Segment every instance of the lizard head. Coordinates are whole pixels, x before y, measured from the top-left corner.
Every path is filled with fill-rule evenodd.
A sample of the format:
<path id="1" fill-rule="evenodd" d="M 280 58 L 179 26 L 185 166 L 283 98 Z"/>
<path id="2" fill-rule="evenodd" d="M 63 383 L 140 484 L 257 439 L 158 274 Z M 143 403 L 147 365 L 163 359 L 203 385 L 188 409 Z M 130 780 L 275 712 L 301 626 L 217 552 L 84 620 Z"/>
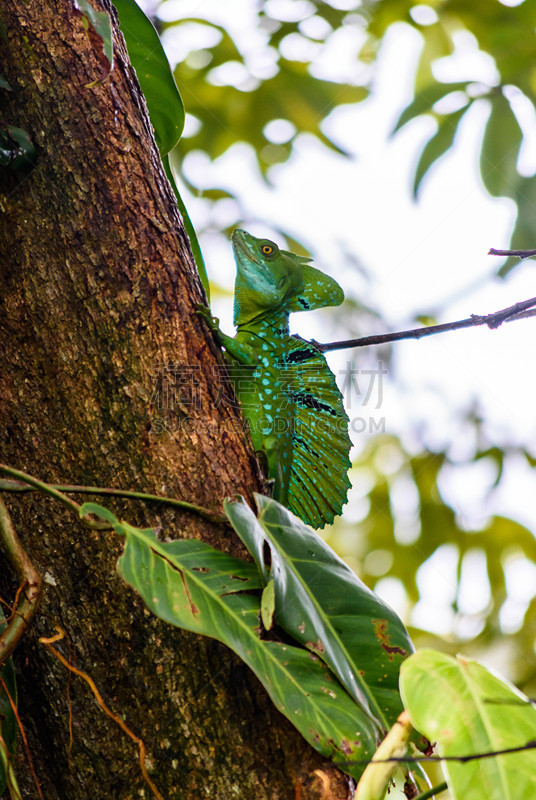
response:
<path id="1" fill-rule="evenodd" d="M 288 312 L 307 310 L 332 305 L 338 305 L 344 300 L 344 293 L 338 284 L 328 276 L 308 264 L 310 259 L 281 249 L 271 240 L 257 238 L 243 230 L 236 228 L 231 238 L 237 269 L 235 288 L 234 321 L 236 325 L 241 325 L 267 313 L 278 310 Z"/>

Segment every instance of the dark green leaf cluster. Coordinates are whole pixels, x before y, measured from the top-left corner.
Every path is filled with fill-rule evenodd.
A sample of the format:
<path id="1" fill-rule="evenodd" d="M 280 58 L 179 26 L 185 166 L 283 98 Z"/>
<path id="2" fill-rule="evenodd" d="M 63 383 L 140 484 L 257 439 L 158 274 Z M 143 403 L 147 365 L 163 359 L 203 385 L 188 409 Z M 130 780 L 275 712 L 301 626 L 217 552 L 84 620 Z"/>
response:
<path id="1" fill-rule="evenodd" d="M 34 162 L 36 155 L 34 146 L 28 133 L 16 126 L 0 124 L 0 167 L 8 167 L 13 170 L 22 170 L 30 168 Z"/>
<path id="2" fill-rule="evenodd" d="M 81 515 L 93 513 L 109 521 L 126 543 L 118 564 L 119 573 L 157 616 L 176 626 L 220 640 L 236 652 L 260 679 L 277 708 L 289 718 L 308 742 L 357 778 L 402 709 L 398 688 L 399 664 L 414 650 L 403 625 L 391 609 L 375 596 L 315 533 L 277 502 L 257 495 L 258 519 L 242 499 L 225 503 L 227 515 L 256 563 L 241 561 L 196 540 L 161 541 L 152 529 L 141 530 L 119 520 L 108 510 L 89 502 L 81 508 Z M 261 622 L 261 617 L 271 627 L 272 615 L 277 627 L 268 632 Z"/>
<path id="3" fill-rule="evenodd" d="M 282 51 L 285 40 L 292 36 L 310 41 L 300 28 L 301 21 L 289 22 L 273 18 L 260 6 L 258 18 L 258 35 L 264 38 L 264 51 L 272 54 L 271 75 L 263 78 L 249 66 L 247 54 L 242 52 L 228 30 L 206 19 L 178 19 L 162 26 L 166 32 L 172 31 L 180 35 L 181 27 L 194 23 L 208 27 L 216 34 L 215 43 L 193 54 L 176 66 L 175 76 L 181 89 L 187 110 L 198 122 L 198 131 L 181 142 L 181 156 L 193 150 L 201 150 L 214 160 L 237 142 L 247 142 L 254 150 L 260 172 L 265 176 L 270 166 L 289 159 L 296 136 L 301 133 L 312 134 L 329 147 L 340 153 L 342 149 L 322 131 L 322 122 L 339 105 L 362 101 L 368 94 L 367 87 L 323 80 L 312 73 L 312 59 L 304 55 L 303 59 L 285 57 Z M 324 3 L 317 3 L 315 14 L 326 22 L 326 39 L 334 27 L 340 26 L 348 16 Z M 287 120 L 294 131 L 285 142 L 273 143 L 266 134 L 266 126 L 273 120 Z M 221 84 L 217 79 L 218 67 L 240 64 L 243 80 Z"/>

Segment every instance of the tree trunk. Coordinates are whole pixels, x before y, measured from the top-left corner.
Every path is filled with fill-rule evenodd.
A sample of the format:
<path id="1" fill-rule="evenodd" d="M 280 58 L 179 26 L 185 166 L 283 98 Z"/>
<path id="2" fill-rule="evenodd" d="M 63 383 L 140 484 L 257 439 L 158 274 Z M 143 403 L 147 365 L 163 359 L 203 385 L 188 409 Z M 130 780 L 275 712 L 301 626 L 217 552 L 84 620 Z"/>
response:
<path id="1" fill-rule="evenodd" d="M 0 39 L 0 73 L 14 89 L 0 92 L 0 121 L 28 131 L 38 153 L 33 169 L 22 174 L 2 169 L 0 255 L 0 460 L 49 482 L 119 487 L 178 497 L 218 510 L 227 494 L 250 494 L 260 486 L 257 464 L 235 408 L 221 401 L 220 355 L 194 309 L 204 299 L 180 217 L 162 168 L 140 91 L 120 35 L 115 35 L 115 69 L 105 81 L 88 87 L 107 72 L 101 45 L 73 3 L 48 0 L 1 0 L 0 12 L 7 39 Z M 38 640 L 62 628 L 66 637 L 57 646 L 71 662 L 91 676 L 107 703 L 147 745 L 147 767 L 164 798 L 324 798 L 320 768 L 330 770 L 275 709 L 251 673 L 223 645 L 174 629 L 151 616 L 114 571 L 120 546 L 112 534 L 88 531 L 69 511 L 39 494 L 3 495 L 26 550 L 45 582 L 40 614 L 16 654 L 20 711 L 39 782 L 47 800 L 151 796 L 139 770 L 136 747 L 99 708 L 84 681 L 70 673 Z M 162 525 L 166 537 L 198 537 L 229 552 L 242 553 L 232 530 L 189 514 L 95 498 L 137 525 Z M 17 766 L 25 799 L 39 796 L 22 757 Z M 2 597 L 14 597 L 15 581 L 2 556 Z M 345 781 L 340 780 L 331 797 L 346 797 Z M 102 0 L 102 6 L 115 15 L 109 2 Z"/>

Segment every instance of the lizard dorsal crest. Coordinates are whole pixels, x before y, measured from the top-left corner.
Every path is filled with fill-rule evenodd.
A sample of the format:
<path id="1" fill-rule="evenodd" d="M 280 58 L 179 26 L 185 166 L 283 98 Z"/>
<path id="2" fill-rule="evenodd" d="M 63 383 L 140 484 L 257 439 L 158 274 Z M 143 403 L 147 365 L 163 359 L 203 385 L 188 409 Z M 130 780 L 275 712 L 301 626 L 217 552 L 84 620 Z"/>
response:
<path id="1" fill-rule="evenodd" d="M 289 300 L 288 307 L 289 312 L 307 311 L 328 306 L 338 306 L 344 301 L 344 293 L 342 289 L 336 281 L 321 271 L 307 264 L 302 264 L 300 267 L 302 272 L 303 288 L 297 295 Z"/>

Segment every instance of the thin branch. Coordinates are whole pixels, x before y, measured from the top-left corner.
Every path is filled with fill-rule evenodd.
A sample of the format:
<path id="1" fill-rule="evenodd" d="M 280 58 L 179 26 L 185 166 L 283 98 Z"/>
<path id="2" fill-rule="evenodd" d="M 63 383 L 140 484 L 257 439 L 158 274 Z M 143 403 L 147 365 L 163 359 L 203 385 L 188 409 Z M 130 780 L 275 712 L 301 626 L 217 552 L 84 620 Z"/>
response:
<path id="1" fill-rule="evenodd" d="M 321 352 L 383 344 L 406 339 L 417 339 L 436 334 L 461 329 L 486 325 L 491 329 L 496 329 L 504 322 L 522 318 L 529 315 L 529 309 L 535 309 L 536 305 L 536 297 L 534 297 L 487 315 L 473 315 L 469 318 L 453 322 L 390 333 L 374 335 L 355 339 L 322 344 L 312 339 L 312 344 Z"/>
<path id="2" fill-rule="evenodd" d="M 518 257 L 521 259 L 528 258 L 536 255 L 536 250 L 506 250 L 490 248 L 487 255 L 504 256 L 513 256 Z"/>
<path id="3" fill-rule="evenodd" d="M 21 544 L 13 526 L 10 516 L 4 503 L 0 500 L 0 542 L 22 586 L 22 591 L 17 593 L 17 602 L 7 626 L 0 636 L 0 663 L 4 663 L 10 656 L 29 626 L 31 620 L 37 611 L 41 597 L 41 579 Z M 19 602 L 21 595 L 23 599 Z"/>
<path id="4" fill-rule="evenodd" d="M 219 523 L 228 522 L 227 517 L 222 514 L 183 500 L 144 493 L 118 489 L 89 486 L 46 484 L 42 483 L 19 471 L 0 464 L 0 472 L 19 478 L 19 480 L 0 480 L 0 491 L 15 492 L 41 491 L 50 490 L 46 493 L 63 501 L 67 500 L 70 507 L 78 513 L 80 506 L 60 493 L 68 493 L 98 495 L 140 500 L 144 502 L 155 503 L 157 502 L 194 513 L 212 522 Z"/>
<path id="5" fill-rule="evenodd" d="M 530 740 L 524 744 L 510 748 L 466 755 L 454 756 L 404 756 L 402 757 L 392 756 L 386 759 L 358 760 L 347 761 L 343 762 L 333 761 L 336 766 L 351 765 L 382 763 L 386 763 L 391 762 L 405 764 L 417 763 L 452 762 L 466 763 L 471 761 L 518 753 L 525 751 L 536 749 L 536 740 Z"/>

